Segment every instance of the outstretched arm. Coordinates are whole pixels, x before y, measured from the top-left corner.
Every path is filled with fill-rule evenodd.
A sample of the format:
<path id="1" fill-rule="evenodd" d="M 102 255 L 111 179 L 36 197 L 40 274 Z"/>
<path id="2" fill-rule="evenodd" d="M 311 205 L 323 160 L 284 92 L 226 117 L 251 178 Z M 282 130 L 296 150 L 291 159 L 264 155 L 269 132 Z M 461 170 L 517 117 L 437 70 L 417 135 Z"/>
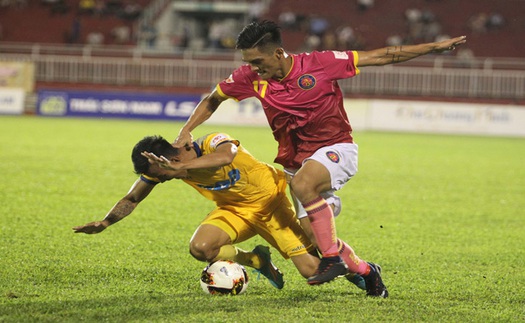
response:
<path id="1" fill-rule="evenodd" d="M 215 88 L 211 93 L 201 100 L 185 124 L 181 129 L 177 138 L 176 138 L 174 146 L 180 148 L 192 144 L 192 138 L 191 131 L 208 119 L 212 115 L 222 102 L 226 100 L 227 98 L 222 97 Z"/>
<path id="2" fill-rule="evenodd" d="M 81 233 L 92 234 L 99 233 L 106 229 L 109 226 L 121 220 L 125 217 L 132 213 L 132 212 L 136 207 L 151 191 L 155 186 L 147 183 L 146 183 L 139 178 L 133 185 L 127 195 L 117 202 L 110 210 L 102 221 L 94 221 L 81 226 L 73 227 L 74 233 Z"/>
<path id="3" fill-rule="evenodd" d="M 191 159 L 184 161 L 172 161 L 163 156 L 157 156 L 150 152 L 141 152 L 142 156 L 146 157 L 150 163 L 154 164 L 155 163 L 160 167 L 165 169 L 176 170 L 174 171 L 180 170 L 199 169 L 217 167 L 221 167 L 232 163 L 237 153 L 237 146 L 231 142 L 226 142 L 219 145 L 213 153 L 204 155 L 198 158 Z"/>
<path id="4" fill-rule="evenodd" d="M 398 63 L 407 61 L 417 57 L 432 53 L 440 53 L 446 51 L 453 50 L 458 46 L 466 42 L 466 35 L 438 42 L 427 43 L 415 45 L 392 46 L 369 51 L 358 51 L 358 55 L 359 57 L 357 65 L 358 67 L 369 66 L 377 66 Z"/>

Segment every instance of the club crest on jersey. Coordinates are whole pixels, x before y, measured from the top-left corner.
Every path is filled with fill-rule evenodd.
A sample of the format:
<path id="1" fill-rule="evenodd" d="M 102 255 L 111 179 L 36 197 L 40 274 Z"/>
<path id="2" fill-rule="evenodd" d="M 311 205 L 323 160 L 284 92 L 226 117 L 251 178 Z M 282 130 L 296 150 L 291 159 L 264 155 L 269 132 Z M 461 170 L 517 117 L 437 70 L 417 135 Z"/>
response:
<path id="1" fill-rule="evenodd" d="M 313 88 L 316 84 L 316 80 L 314 76 L 307 74 L 300 76 L 298 80 L 298 85 L 301 89 L 305 90 L 309 90 Z"/>
<path id="2" fill-rule="evenodd" d="M 328 151 L 327 150 L 326 155 L 330 160 L 331 161 L 335 163 L 339 163 L 340 159 L 339 155 L 336 152 L 332 151 Z"/>

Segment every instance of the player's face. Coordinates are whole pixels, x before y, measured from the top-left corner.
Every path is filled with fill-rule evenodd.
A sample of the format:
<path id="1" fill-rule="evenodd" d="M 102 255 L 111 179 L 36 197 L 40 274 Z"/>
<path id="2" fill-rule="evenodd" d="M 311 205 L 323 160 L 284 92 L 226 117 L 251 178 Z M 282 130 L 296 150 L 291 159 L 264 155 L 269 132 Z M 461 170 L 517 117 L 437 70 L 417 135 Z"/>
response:
<path id="1" fill-rule="evenodd" d="M 251 48 L 249 49 L 245 49 L 241 51 L 242 55 L 242 60 L 247 63 L 251 66 L 252 71 L 256 72 L 261 78 L 261 79 L 266 80 L 272 78 L 281 80 L 285 75 L 282 69 L 281 59 L 285 53 L 281 49 L 277 49 L 271 52 L 265 52 L 261 51 L 257 48 Z"/>

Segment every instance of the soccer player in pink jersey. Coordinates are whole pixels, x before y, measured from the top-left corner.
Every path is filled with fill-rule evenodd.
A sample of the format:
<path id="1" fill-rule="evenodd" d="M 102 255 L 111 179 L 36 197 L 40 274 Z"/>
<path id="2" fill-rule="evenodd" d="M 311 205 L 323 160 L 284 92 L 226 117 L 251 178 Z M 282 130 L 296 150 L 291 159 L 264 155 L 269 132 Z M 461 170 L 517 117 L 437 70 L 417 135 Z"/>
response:
<path id="1" fill-rule="evenodd" d="M 314 285 L 325 283 L 348 273 L 356 273 L 365 278 L 367 296 L 388 297 L 388 291 L 382 280 L 380 266 L 367 262 L 358 257 L 350 246 L 337 237 L 334 219 L 340 212 L 341 202 L 334 192 L 340 189 L 357 171 L 358 146 L 354 142 L 351 134 L 352 129 L 343 106 L 343 96 L 337 81 L 358 75 L 360 67 L 403 62 L 423 55 L 451 50 L 467 41 L 465 36 L 437 42 L 414 45 L 396 46 L 367 51 L 329 51 L 294 54 L 287 53 L 282 46 L 280 28 L 271 21 L 249 23 L 237 37 L 236 48 L 241 51 L 243 61 L 247 64 L 238 68 L 226 79 L 220 82 L 213 91 L 200 102 L 179 133 L 175 146 L 184 146 L 192 142 L 191 131 L 210 117 L 224 100 L 231 98 L 239 101 L 254 96 L 260 100 L 278 146 L 278 154 L 274 161 L 283 166 L 289 177 L 291 192 L 296 204 L 296 212 L 302 226 L 316 244 L 322 258 L 316 273 L 307 279 L 309 284 Z"/>

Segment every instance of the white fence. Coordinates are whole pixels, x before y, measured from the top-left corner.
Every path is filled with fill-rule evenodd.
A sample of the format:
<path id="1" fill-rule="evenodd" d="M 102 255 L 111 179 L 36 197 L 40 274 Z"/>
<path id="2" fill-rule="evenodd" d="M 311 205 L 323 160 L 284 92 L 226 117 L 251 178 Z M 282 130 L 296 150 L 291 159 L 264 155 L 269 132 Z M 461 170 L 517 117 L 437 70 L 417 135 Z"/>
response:
<path id="1" fill-rule="evenodd" d="M 208 89 L 227 76 L 242 63 L 235 55 L 229 55 L 230 59 L 210 59 L 213 55 L 199 58 L 182 55 L 160 55 L 152 57 L 136 52 L 124 57 L 116 55 L 101 56 L 89 54 L 73 55 L 67 53 L 51 54 L 38 52 L 26 53 L 14 53 L 0 50 L 0 60 L 33 61 L 36 66 L 35 77 L 38 82 L 53 82 L 86 83 L 114 85 L 135 85 L 152 87 L 174 87 L 178 86 Z M 412 64 L 391 65 L 383 67 L 368 67 L 362 68 L 360 76 L 339 82 L 346 94 L 417 96 L 478 99 L 491 98 L 517 100 L 525 99 L 525 68 L 517 62 L 517 68 L 510 68 L 498 61 L 473 61 L 470 67 L 456 67 L 461 64 L 450 57 L 444 60 L 440 58 L 422 58 L 414 60 Z"/>
<path id="2" fill-rule="evenodd" d="M 421 96 L 465 98 L 476 99 L 486 98 L 507 99 L 525 99 L 525 71 L 469 69 L 442 68 L 406 67 L 397 65 L 391 68 L 379 67 L 371 67 L 363 68 L 360 75 L 350 80 L 341 81 L 342 88 L 351 93 L 382 95 Z"/>

